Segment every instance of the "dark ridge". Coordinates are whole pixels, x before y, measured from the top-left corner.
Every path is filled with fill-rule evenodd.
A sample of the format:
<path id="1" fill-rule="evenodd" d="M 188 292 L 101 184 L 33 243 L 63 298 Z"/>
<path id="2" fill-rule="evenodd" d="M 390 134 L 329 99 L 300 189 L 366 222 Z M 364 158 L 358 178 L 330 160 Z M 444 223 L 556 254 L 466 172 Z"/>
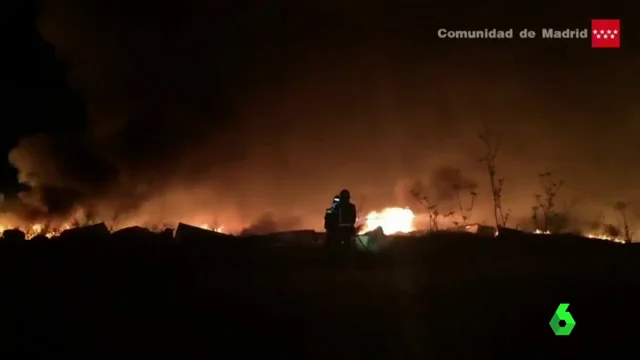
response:
<path id="1" fill-rule="evenodd" d="M 3 283 L 1 348 L 9 355 L 110 357 L 134 352 L 143 356 L 165 355 L 183 358 L 267 356 L 294 356 L 316 359 L 348 356 L 354 358 L 514 358 L 524 352 L 537 358 L 590 355 L 599 343 L 617 347 L 634 344 L 632 332 L 637 316 L 640 246 L 558 236 L 516 236 L 492 238 L 466 234 L 439 234 L 423 237 L 399 237 L 379 253 L 359 252 L 329 252 L 317 247 L 264 247 L 277 238 L 255 237 L 250 240 L 187 230 L 179 242 L 137 227 L 110 235 L 99 225 L 53 240 L 0 242 L 0 278 Z M 560 303 L 566 303 L 577 324 L 570 336 L 555 336 L 548 324 Z"/>

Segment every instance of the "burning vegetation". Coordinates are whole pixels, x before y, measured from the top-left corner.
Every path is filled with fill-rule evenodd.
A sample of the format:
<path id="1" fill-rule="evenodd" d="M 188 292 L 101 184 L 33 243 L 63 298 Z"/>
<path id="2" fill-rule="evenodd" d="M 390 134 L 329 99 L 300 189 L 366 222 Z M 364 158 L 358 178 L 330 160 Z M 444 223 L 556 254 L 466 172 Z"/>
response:
<path id="1" fill-rule="evenodd" d="M 21 147 L 11 153 L 10 159 L 19 170 L 19 180 L 31 189 L 20 194 L 17 213 L 10 210 L 11 206 L 4 206 L 0 218 L 0 232 L 11 229 L 17 229 L 25 233 L 27 240 L 39 235 L 51 238 L 66 230 L 104 222 L 111 232 L 130 227 L 138 226 L 157 232 L 175 228 L 180 222 L 204 229 L 236 235 L 264 234 L 299 229 L 296 220 L 287 219 L 284 227 L 269 214 L 264 214 L 252 223 L 245 222 L 240 215 L 215 217 L 208 213 L 209 203 L 198 203 L 212 194 L 194 190 L 187 196 L 183 192 L 166 189 L 158 192 L 147 186 L 126 186 L 136 190 L 117 196 L 134 204 L 113 206 L 116 201 L 102 203 L 77 191 L 69 191 L 75 187 L 63 186 L 65 181 L 50 174 L 59 174 L 55 168 L 39 168 L 33 142 L 23 142 Z M 569 228 L 571 218 L 568 209 L 559 209 L 557 198 L 566 183 L 547 172 L 538 175 L 542 194 L 532 195 L 532 212 L 528 228 L 522 221 L 516 222 L 509 207 L 504 206 L 503 189 L 508 182 L 499 170 L 500 136 L 489 127 L 485 127 L 478 136 L 486 152 L 478 160 L 488 175 L 490 209 L 476 209 L 477 199 L 482 196 L 477 181 L 466 176 L 458 169 L 443 166 L 434 172 L 431 180 L 425 183 L 417 181 L 406 191 L 413 201 L 410 206 L 401 207 L 393 206 L 371 211 L 359 219 L 358 232 L 364 234 L 380 228 L 385 235 L 408 234 L 416 231 L 467 230 L 479 227 L 512 228 L 540 234 L 578 233 L 587 237 L 627 243 L 632 241 L 633 234 L 629 204 L 620 201 L 613 207 L 619 218 L 619 227 L 609 224 L 603 220 L 586 230 L 575 231 Z M 110 198 L 110 189 L 103 189 L 101 199 Z M 86 194 L 93 189 L 75 186 Z M 167 207 L 176 216 L 167 216 Z M 216 213 L 225 213 L 218 208 Z"/>
<path id="2" fill-rule="evenodd" d="M 430 224 L 434 221 L 433 216 L 428 213 L 417 215 L 409 208 L 389 207 L 378 211 L 371 211 L 360 220 L 359 233 L 364 234 L 380 228 L 385 235 L 408 234 L 421 230 L 429 230 L 419 228 L 420 220 L 428 216 Z M 23 223 L 15 219 L 11 220 L 10 217 L 5 217 L 5 222 L 0 223 L 0 234 L 7 230 L 17 229 L 25 233 L 25 238 L 29 240 L 39 235 L 51 238 L 59 236 L 63 231 L 94 224 L 90 222 L 81 223 L 76 219 L 58 223 L 52 222 L 35 223 L 31 224 Z M 581 233 L 582 236 L 624 243 L 628 242 L 614 226 L 605 226 L 596 231 Z M 439 224 L 438 231 L 467 231 L 472 233 L 480 224 L 466 224 L 462 226 L 457 226 L 461 223 L 455 221 Z M 215 226 L 208 224 L 191 225 L 193 226 L 218 233 L 230 233 L 224 226 Z M 166 229 L 175 229 L 177 223 L 158 226 L 145 227 L 151 231 L 160 232 Z M 548 230 L 535 229 L 532 233 L 539 234 L 553 234 Z M 109 230 L 113 232 L 130 226 L 111 226 Z M 233 234 L 242 234 L 242 230 Z"/>
<path id="3" fill-rule="evenodd" d="M 256 22 L 255 33 L 266 37 L 239 42 L 210 41 L 209 34 L 223 34 L 257 20 L 264 16 L 223 16 L 218 23 L 205 16 L 189 20 L 176 36 L 160 21 L 149 21 L 147 26 L 125 26 L 131 17 L 118 13 L 119 6 L 108 6 L 115 21 L 109 21 L 93 6 L 73 4 L 68 13 L 60 7 L 45 6 L 37 22 L 43 45 L 38 70 L 50 65 L 53 82 L 28 85 L 39 93 L 27 102 L 17 101 L 14 122 L 42 121 L 53 125 L 22 139 L 9 154 L 9 161 L 18 171 L 18 181 L 30 189 L 21 193 L 19 212 L 11 207 L 0 209 L 0 229 L 20 228 L 30 238 L 38 234 L 53 236 L 65 230 L 103 221 L 112 231 L 137 225 L 156 231 L 185 223 L 238 235 L 246 229 L 261 232 L 320 227 L 323 204 L 310 192 L 330 195 L 338 188 L 372 187 L 367 196 L 381 199 L 365 209 L 359 225 L 364 233 L 380 227 L 387 234 L 445 230 L 480 224 L 548 233 L 576 231 L 592 236 L 632 241 L 635 215 L 628 203 L 635 193 L 598 194 L 597 205 L 622 200 L 598 226 L 572 223 L 580 216 L 569 212 L 559 200 L 568 190 L 590 194 L 637 183 L 626 155 L 637 153 L 632 137 L 637 124 L 620 115 L 602 116 L 600 104 L 626 100 L 615 91 L 595 93 L 589 86 L 575 87 L 576 80 L 595 75 L 584 66 L 567 67 L 564 55 L 555 71 L 545 72 L 492 51 L 490 61 L 478 61 L 471 51 L 451 62 L 450 57 L 406 48 L 393 35 L 331 50 L 313 36 L 282 41 L 282 31 L 266 31 Z M 434 177 L 409 191 L 411 203 L 378 196 L 395 181 L 428 177 Z M 277 203 L 277 215 L 304 217 L 304 226 L 292 221 L 283 227 L 276 221 L 252 221 Z M 192 191 L 195 183 L 218 191 L 213 196 Z M 265 53 L 264 46 L 275 33 L 279 49 Z M 539 177 L 541 189 L 530 194 L 537 173 L 549 170 Z M 25 102 L 41 112 L 23 117 Z M 474 134 L 479 119 L 492 124 Z M 505 147 L 499 134 L 508 134 L 513 140 Z M 579 164 L 561 174 L 555 170 L 569 164 Z M 283 24 L 280 13 L 274 12 L 274 23 Z M 308 139 L 331 139 L 332 146 Z M 172 7 L 165 9 L 172 17 L 178 12 Z M 238 42 L 249 48 L 238 52 Z M 207 38 L 186 43 L 182 39 Z M 193 193 L 185 196 L 173 188 Z M 597 95 L 599 101 L 583 101 Z M 346 39 L 341 30 L 336 39 Z M 299 45 L 310 46 L 301 53 Z"/>

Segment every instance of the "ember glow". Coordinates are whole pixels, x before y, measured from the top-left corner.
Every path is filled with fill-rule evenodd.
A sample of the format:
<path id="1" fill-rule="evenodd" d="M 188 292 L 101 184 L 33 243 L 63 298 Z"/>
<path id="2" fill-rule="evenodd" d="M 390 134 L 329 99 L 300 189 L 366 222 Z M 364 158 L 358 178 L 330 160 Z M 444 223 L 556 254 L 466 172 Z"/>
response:
<path id="1" fill-rule="evenodd" d="M 196 226 L 199 227 L 203 229 L 214 231 L 219 233 L 223 233 L 224 232 L 224 228 L 223 226 L 215 227 L 213 228 L 206 224 L 203 224 Z"/>
<path id="2" fill-rule="evenodd" d="M 386 208 L 379 212 L 373 211 L 366 216 L 364 226 L 361 232 L 364 233 L 371 231 L 380 226 L 386 235 L 401 233 L 408 233 L 415 230 L 414 223 L 415 215 L 410 209 L 404 208 L 390 207 L 392 208 Z"/>
<path id="3" fill-rule="evenodd" d="M 72 228 L 72 226 L 68 224 L 65 224 L 59 227 L 55 228 L 48 227 L 43 224 L 37 223 L 36 224 L 21 226 L 13 226 L 5 224 L 0 224 L 0 234 L 6 230 L 15 229 L 22 230 L 25 234 L 25 238 L 30 239 L 38 235 L 43 235 L 50 238 L 58 235 L 65 230 Z"/>
<path id="4" fill-rule="evenodd" d="M 604 233 L 583 233 L 582 235 L 588 238 L 604 240 L 611 241 L 618 243 L 625 243 L 625 240 L 619 237 L 615 237 Z M 544 231 L 540 229 L 537 229 L 533 232 L 536 234 L 550 234 L 552 233 L 548 230 Z"/>
<path id="5" fill-rule="evenodd" d="M 25 233 L 25 237 L 28 241 L 36 236 L 41 235 L 51 238 L 59 235 L 64 231 L 75 227 L 71 222 L 56 226 L 48 226 L 42 223 L 28 224 L 14 224 L 9 222 L 7 223 L 0 223 L 0 236 L 5 230 L 16 229 Z M 194 225 L 195 226 L 207 230 L 224 233 L 226 229 L 222 226 L 214 227 L 207 224 Z M 117 227 L 111 230 L 113 231 L 121 229 L 123 227 Z M 160 230 L 160 228 L 155 228 L 155 230 Z"/>
<path id="6" fill-rule="evenodd" d="M 583 235 L 589 238 L 607 240 L 612 241 L 618 243 L 625 243 L 625 240 L 621 238 L 617 237 L 613 237 L 613 236 L 601 233 L 587 233 Z"/>
<path id="7" fill-rule="evenodd" d="M 418 219 L 422 215 L 417 215 L 409 208 L 389 207 L 381 210 L 368 213 L 363 219 L 363 225 L 359 233 L 363 234 L 374 230 L 380 227 L 385 235 L 406 234 L 419 230 L 423 230 Z M 0 217 L 0 236 L 5 230 L 16 229 L 24 232 L 25 238 L 29 240 L 39 235 L 50 238 L 58 236 L 64 231 L 76 227 L 82 227 L 96 222 L 78 222 L 78 220 L 57 221 L 26 223 L 18 218 L 10 216 Z M 216 221 L 210 224 L 203 222 L 182 220 L 180 222 L 203 229 L 228 234 L 238 234 L 237 226 L 220 226 Z M 603 232 L 582 232 L 582 236 L 620 243 L 625 243 L 624 238 L 614 237 Z M 161 226 L 140 226 L 156 232 L 169 228 L 175 230 L 178 223 L 174 221 L 165 223 Z M 131 219 L 117 226 L 106 224 L 112 232 L 142 223 Z M 532 232 L 538 234 L 551 234 L 551 232 L 537 229 Z M 440 229 L 447 229 L 446 225 Z"/>

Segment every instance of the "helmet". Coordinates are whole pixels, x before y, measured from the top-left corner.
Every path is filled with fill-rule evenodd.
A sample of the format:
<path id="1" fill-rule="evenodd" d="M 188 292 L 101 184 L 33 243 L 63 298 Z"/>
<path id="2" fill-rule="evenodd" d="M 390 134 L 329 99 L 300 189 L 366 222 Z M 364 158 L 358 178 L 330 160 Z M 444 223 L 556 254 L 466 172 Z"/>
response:
<path id="1" fill-rule="evenodd" d="M 340 192 L 340 195 L 339 195 L 341 199 L 350 199 L 350 192 L 348 190 L 344 189 Z"/>

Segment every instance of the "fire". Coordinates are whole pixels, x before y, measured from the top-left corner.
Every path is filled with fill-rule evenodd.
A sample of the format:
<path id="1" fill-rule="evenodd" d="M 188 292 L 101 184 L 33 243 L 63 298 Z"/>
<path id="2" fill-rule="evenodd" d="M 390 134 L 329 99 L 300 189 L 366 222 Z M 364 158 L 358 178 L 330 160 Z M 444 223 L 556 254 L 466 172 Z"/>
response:
<path id="1" fill-rule="evenodd" d="M 379 211 L 373 211 L 367 214 L 363 219 L 363 224 L 360 234 L 366 233 L 374 230 L 380 227 L 385 235 L 400 234 L 404 234 L 416 231 L 416 226 L 420 226 L 420 220 L 409 208 L 389 207 Z M 53 225 L 50 222 L 26 224 L 14 218 L 7 217 L 0 220 L 0 237 L 5 230 L 14 229 L 20 230 L 25 233 L 25 238 L 29 240 L 39 235 L 43 235 L 49 238 L 58 236 L 64 231 L 80 225 L 75 221 L 71 220 Z M 600 232 L 584 232 L 582 236 L 621 243 L 625 243 L 624 239 L 616 237 Z M 233 233 L 233 227 L 211 225 L 206 223 L 201 223 L 196 227 L 221 233 Z M 545 231 L 537 228 L 533 233 L 540 234 L 551 234 L 551 231 Z M 152 231 L 159 231 L 165 228 L 172 228 L 168 223 L 162 228 L 157 228 L 149 229 Z M 118 230 L 123 228 L 123 226 L 112 226 L 112 231 Z M 126 227 L 135 225 L 128 223 Z M 199 224 L 197 220 L 192 223 Z M 184 223 L 189 224 L 186 220 Z"/>
<path id="2" fill-rule="evenodd" d="M 371 231 L 380 226 L 386 235 L 401 233 L 408 233 L 415 230 L 414 223 L 415 216 L 411 209 L 392 207 L 383 209 L 381 212 L 372 211 L 364 218 L 364 226 L 361 232 L 363 233 Z"/>
<path id="3" fill-rule="evenodd" d="M 625 243 L 625 240 L 618 237 L 613 237 L 613 236 L 601 233 L 588 233 L 583 235 L 587 236 L 586 237 L 590 238 L 606 240 L 611 241 L 618 243 Z"/>
<path id="4" fill-rule="evenodd" d="M 25 238 L 29 240 L 39 235 L 43 235 L 49 238 L 61 235 L 60 234 L 64 231 L 72 228 L 73 226 L 69 223 L 62 224 L 58 227 L 48 227 L 44 224 L 38 223 L 27 225 L 13 225 L 0 223 L 0 237 L 5 230 L 15 229 L 20 230 L 25 233 Z M 212 227 L 207 224 L 196 225 L 203 229 L 215 231 L 221 233 L 225 231 L 224 226 Z"/>
<path id="5" fill-rule="evenodd" d="M 49 228 L 43 224 L 39 223 L 23 226 L 12 226 L 5 224 L 0 224 L 0 234 L 6 230 L 13 229 L 17 229 L 23 231 L 26 239 L 31 239 L 38 235 L 43 235 L 49 238 L 60 235 L 63 231 L 71 228 L 72 226 L 68 224 L 63 225 L 58 228 Z"/>
<path id="6" fill-rule="evenodd" d="M 616 237 L 602 233 L 583 233 L 582 235 L 586 237 L 594 239 L 598 239 L 612 241 L 618 243 L 625 243 L 625 240 L 618 237 Z M 533 232 L 536 234 L 550 234 L 552 233 L 548 230 L 544 231 L 540 229 L 537 229 Z"/>
<path id="7" fill-rule="evenodd" d="M 198 227 L 202 228 L 202 229 L 214 231 L 219 233 L 223 233 L 224 231 L 224 227 L 222 226 L 212 228 L 207 224 L 202 224 L 196 227 Z"/>

